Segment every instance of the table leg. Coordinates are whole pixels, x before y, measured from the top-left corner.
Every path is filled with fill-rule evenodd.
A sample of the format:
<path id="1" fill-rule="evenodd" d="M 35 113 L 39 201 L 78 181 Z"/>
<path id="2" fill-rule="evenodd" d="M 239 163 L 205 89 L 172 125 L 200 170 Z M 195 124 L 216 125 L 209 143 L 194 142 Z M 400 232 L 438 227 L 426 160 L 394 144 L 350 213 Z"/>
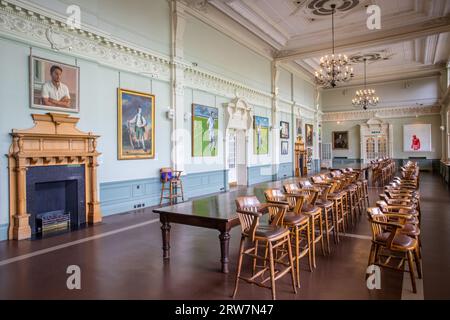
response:
<path id="1" fill-rule="evenodd" d="M 221 232 L 219 236 L 221 249 L 221 271 L 226 274 L 229 273 L 229 267 L 228 269 L 229 259 L 229 241 L 231 237 L 230 238 L 229 230 L 223 232 Z"/>
<path id="2" fill-rule="evenodd" d="M 161 220 L 162 225 L 161 226 L 163 247 L 163 258 L 165 259 L 169 259 L 170 257 L 170 231 L 171 227 L 168 221 L 166 220 Z"/>

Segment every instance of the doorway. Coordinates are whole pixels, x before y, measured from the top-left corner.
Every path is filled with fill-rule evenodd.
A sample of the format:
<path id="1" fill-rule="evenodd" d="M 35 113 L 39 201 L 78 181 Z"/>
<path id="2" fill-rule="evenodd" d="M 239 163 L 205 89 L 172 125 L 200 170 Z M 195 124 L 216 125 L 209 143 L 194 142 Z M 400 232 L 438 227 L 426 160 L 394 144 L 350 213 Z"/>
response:
<path id="1" fill-rule="evenodd" d="M 231 130 L 229 136 L 229 142 L 228 151 L 229 149 L 228 158 L 229 168 L 228 177 L 229 187 L 233 187 L 237 186 L 237 164 L 236 143 L 236 132 L 235 130 Z"/>
<path id="2" fill-rule="evenodd" d="M 228 138 L 228 163 L 229 167 L 228 176 L 229 187 L 240 186 L 247 186 L 247 160 L 246 143 L 247 145 L 246 136 L 246 130 L 230 130 Z"/>

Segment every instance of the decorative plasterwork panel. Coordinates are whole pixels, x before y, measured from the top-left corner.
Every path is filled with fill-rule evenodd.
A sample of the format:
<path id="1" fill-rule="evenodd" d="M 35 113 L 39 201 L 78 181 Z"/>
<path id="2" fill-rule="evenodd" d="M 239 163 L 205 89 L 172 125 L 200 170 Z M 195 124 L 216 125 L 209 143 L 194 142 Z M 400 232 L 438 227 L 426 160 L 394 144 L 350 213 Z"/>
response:
<path id="1" fill-rule="evenodd" d="M 373 62 L 385 60 L 389 60 L 396 54 L 394 53 L 389 53 L 387 49 L 385 49 L 378 52 L 358 53 L 354 54 L 349 57 L 349 61 L 353 63 L 364 63 L 364 59 L 367 59 L 368 62 Z"/>
<path id="2" fill-rule="evenodd" d="M 359 5 L 360 1 L 358 0 L 309 0 L 305 9 L 312 14 L 318 16 L 324 16 L 331 15 L 333 11 L 331 7 L 332 3 L 336 5 L 336 12 L 345 12 L 350 10 L 354 8 Z"/>
<path id="3" fill-rule="evenodd" d="M 359 110 L 355 111 L 333 112 L 324 113 L 322 117 L 323 122 L 341 121 L 364 120 L 375 118 L 380 118 L 384 119 L 391 118 L 400 118 L 418 116 L 440 114 L 441 110 L 441 106 L 436 105 L 434 106 L 424 106 L 398 107 L 378 109 L 368 110 L 370 111 Z"/>
<path id="4" fill-rule="evenodd" d="M 252 126 L 253 116 L 253 111 L 251 107 L 244 99 L 236 98 L 231 103 L 225 104 L 226 108 L 225 117 L 226 129 L 246 130 L 244 131 L 250 130 Z"/>
<path id="5" fill-rule="evenodd" d="M 171 81 L 171 63 L 185 70 L 185 77 L 184 82 L 178 82 L 175 88 L 181 93 L 184 86 L 200 89 L 230 98 L 240 97 L 245 99 L 250 103 L 262 106 L 271 107 L 272 95 L 252 88 L 232 80 L 199 69 L 184 61 L 177 60 L 172 63 L 170 57 L 154 53 L 142 48 L 137 48 L 123 41 L 113 40 L 107 35 L 96 33 L 88 27 L 84 30 L 70 28 L 54 14 L 46 11 L 45 15 L 22 8 L 15 4 L 4 1 L 0 1 L 0 35 L 40 47 L 51 49 L 106 65 L 120 70 L 124 70 L 152 78 L 167 81 Z"/>
<path id="6" fill-rule="evenodd" d="M 2 0 L 0 7 L 0 34 L 38 46 L 64 52 L 76 56 L 95 61 L 102 64 L 164 80 L 170 80 L 170 59 L 166 57 L 156 55 L 152 53 L 146 52 L 142 49 L 133 48 L 131 45 L 123 44 L 112 40 L 105 36 L 78 29 L 71 29 L 66 24 L 51 17 L 45 16 L 16 6 Z"/>
<path id="7" fill-rule="evenodd" d="M 185 86 L 206 91 L 229 98 L 233 98 L 237 97 L 242 98 L 252 104 L 271 108 L 272 98 L 272 94 L 256 90 L 231 80 L 225 79 L 207 72 L 192 68 L 185 68 Z"/>

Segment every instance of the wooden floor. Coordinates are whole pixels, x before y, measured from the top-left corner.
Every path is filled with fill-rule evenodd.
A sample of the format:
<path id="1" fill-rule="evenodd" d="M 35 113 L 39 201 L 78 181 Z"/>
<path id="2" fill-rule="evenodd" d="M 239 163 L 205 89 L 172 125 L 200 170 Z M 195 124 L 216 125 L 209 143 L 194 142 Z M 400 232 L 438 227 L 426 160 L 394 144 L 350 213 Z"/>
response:
<path id="1" fill-rule="evenodd" d="M 240 235 L 239 227 L 232 230 L 230 249 L 230 274 L 226 275 L 219 272 L 220 249 L 217 231 L 186 226 L 172 225 L 171 240 L 171 262 L 163 262 L 162 257 L 160 224 L 157 216 L 149 209 L 129 213 L 105 218 L 102 224 L 70 233 L 41 240 L 0 243 L 0 299 L 229 299 L 234 287 L 235 267 Z M 302 287 L 296 295 L 292 293 L 288 276 L 278 282 L 277 299 L 400 299 L 405 298 L 450 299 L 450 192 L 439 176 L 424 172 L 421 177 L 423 262 L 424 280 L 419 283 L 419 293 L 415 295 L 409 294 L 407 276 L 404 286 L 402 273 L 388 270 L 382 270 L 382 290 L 367 290 L 365 276 L 370 245 L 368 224 L 365 215 L 359 223 L 339 245 L 333 247 L 332 255 L 324 257 L 319 253 L 316 270 L 312 273 L 308 272 L 305 263 L 301 275 Z M 242 299 L 270 299 L 270 291 L 242 283 L 237 298 Z M 67 275 L 66 270 L 69 265 L 78 265 L 81 269 L 81 290 L 68 290 L 66 286 Z M 279 186 L 280 182 L 262 184 L 244 190 L 243 192 L 260 194 L 266 187 Z M 214 197 L 225 197 L 233 201 L 237 191 L 242 193 L 243 189 L 208 197 L 214 203 Z M 379 189 L 371 189 L 371 201 L 376 199 Z"/>

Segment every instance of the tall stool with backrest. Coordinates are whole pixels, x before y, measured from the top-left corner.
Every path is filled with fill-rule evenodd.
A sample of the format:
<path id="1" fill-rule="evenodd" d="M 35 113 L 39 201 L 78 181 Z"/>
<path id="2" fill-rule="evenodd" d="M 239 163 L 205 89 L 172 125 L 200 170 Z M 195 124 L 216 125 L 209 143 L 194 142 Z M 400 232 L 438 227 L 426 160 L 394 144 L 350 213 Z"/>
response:
<path id="1" fill-rule="evenodd" d="M 173 170 L 172 168 L 161 168 L 160 171 L 161 182 L 162 184 L 161 189 L 160 206 L 162 205 L 163 199 L 168 199 L 170 204 L 172 206 L 175 200 L 176 203 L 180 196 L 184 202 L 184 193 L 183 186 L 181 178 L 182 171 Z M 167 189 L 166 184 L 170 184 Z"/>
<path id="2" fill-rule="evenodd" d="M 290 211 L 285 216 L 283 224 L 291 231 L 291 243 L 293 240 L 293 245 L 294 250 L 293 254 L 297 277 L 297 284 L 300 289 L 300 259 L 308 255 L 308 259 L 310 271 L 313 271 L 312 260 L 310 221 L 309 217 L 301 213 L 301 209 L 306 198 L 306 196 L 294 194 L 286 194 L 277 189 L 269 189 L 264 192 L 266 198 L 269 203 L 286 204 L 290 207 Z"/>
<path id="3" fill-rule="evenodd" d="M 313 188 L 307 188 L 305 189 L 301 188 L 299 192 L 294 193 L 306 196 L 306 200 L 301 208 L 301 213 L 302 213 L 310 217 L 311 231 L 312 253 L 313 265 L 316 269 L 316 248 L 318 243 L 320 242 L 323 255 L 326 255 L 324 243 L 324 239 L 323 222 L 322 212 L 321 208 L 315 205 L 319 193 L 317 189 Z"/>
<path id="4" fill-rule="evenodd" d="M 255 196 L 248 196 L 246 197 L 240 197 L 236 199 L 237 214 L 240 220 L 242 232 L 240 245 L 235 288 L 232 297 L 236 296 L 238 290 L 239 280 L 243 280 L 249 283 L 257 285 L 271 290 L 273 300 L 276 300 L 276 293 L 275 282 L 283 276 L 290 272 L 294 294 L 296 291 L 296 282 L 293 267 L 293 260 L 292 251 L 290 243 L 290 231 L 282 225 L 284 217 L 288 209 L 288 205 L 272 204 L 261 204 Z M 245 277 L 241 276 L 242 266 L 244 256 L 249 256 L 254 260 L 256 259 L 264 261 L 262 268 L 258 273 L 253 272 L 251 277 Z M 258 243 L 264 243 L 267 252 L 264 256 L 258 255 Z M 264 214 L 269 214 L 269 225 L 260 225 L 260 217 Z M 277 250 L 281 249 L 286 246 L 288 254 L 278 258 Z M 251 245 L 247 250 L 245 247 L 246 239 L 250 241 Z M 283 267 L 284 265 L 284 270 L 275 269 L 275 265 Z M 264 279 L 264 274 L 269 270 L 269 276 Z M 269 286 L 264 283 L 270 281 L 271 285 Z M 262 277 L 261 281 L 257 281 L 258 277 Z M 287 262 L 282 259 L 287 258 Z"/>
<path id="5" fill-rule="evenodd" d="M 334 238 L 336 239 L 336 231 L 334 223 L 335 218 L 334 215 L 333 202 L 328 199 L 328 195 L 331 188 L 331 185 L 323 186 L 318 187 L 321 189 L 320 195 L 316 202 L 317 206 L 322 209 L 324 221 L 324 231 L 326 236 L 327 248 L 328 254 L 331 254 L 330 237 L 331 232 L 335 233 L 334 234 Z"/>
<path id="6" fill-rule="evenodd" d="M 333 202 L 334 213 L 334 217 L 335 237 L 335 242 L 339 244 L 339 233 L 341 232 L 345 233 L 345 229 L 344 206 L 344 198 L 346 198 L 346 194 L 338 190 L 340 181 L 335 181 L 331 186 L 328 194 L 327 199 Z"/>

